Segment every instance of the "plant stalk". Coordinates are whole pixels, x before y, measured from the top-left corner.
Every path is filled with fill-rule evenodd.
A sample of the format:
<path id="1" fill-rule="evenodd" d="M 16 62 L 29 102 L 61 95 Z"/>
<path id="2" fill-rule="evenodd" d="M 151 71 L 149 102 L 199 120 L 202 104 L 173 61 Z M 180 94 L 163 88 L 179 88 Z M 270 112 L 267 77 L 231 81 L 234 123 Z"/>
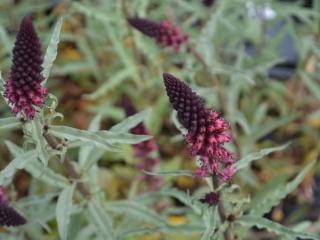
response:
<path id="1" fill-rule="evenodd" d="M 63 161 L 62 164 L 68 175 L 71 179 L 78 180 L 81 178 L 81 174 L 78 173 L 75 168 L 68 156 L 65 156 Z M 45 128 L 43 135 L 47 142 L 50 147 L 56 150 L 60 150 L 60 144 Z M 79 191 L 86 199 L 90 199 L 91 198 L 91 194 L 87 185 L 82 182 L 77 182 L 76 187 Z"/>
<path id="2" fill-rule="evenodd" d="M 223 206 L 223 201 L 219 200 L 218 207 L 219 218 L 220 217 L 222 223 L 223 223 L 227 221 L 227 217 L 225 211 L 224 204 Z M 230 230 L 230 224 L 228 223 L 227 227 L 223 233 L 224 237 L 225 240 L 233 240 L 233 238 L 232 234 Z M 212 182 L 215 189 L 217 189 L 219 183 L 218 179 L 213 176 L 212 177 Z"/>

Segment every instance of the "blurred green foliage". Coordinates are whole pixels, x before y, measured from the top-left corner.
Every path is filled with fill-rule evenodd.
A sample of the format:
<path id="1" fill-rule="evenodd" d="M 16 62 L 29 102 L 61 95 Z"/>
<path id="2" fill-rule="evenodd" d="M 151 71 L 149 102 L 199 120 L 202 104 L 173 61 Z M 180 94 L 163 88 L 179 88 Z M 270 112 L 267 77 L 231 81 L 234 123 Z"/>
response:
<path id="1" fill-rule="evenodd" d="M 59 99 L 58 111 L 64 114 L 66 125 L 87 129 L 92 118 L 99 113 L 102 117 L 102 128 L 106 129 L 123 119 L 125 115 L 120 104 L 123 95 L 128 95 L 139 110 L 152 109 L 146 123 L 151 135 L 156 139 L 160 149 L 161 162 L 158 167 L 159 171 L 193 170 L 197 166 L 188 157 L 187 148 L 171 120 L 171 110 L 162 82 L 162 72 L 169 72 L 190 83 L 193 89 L 206 100 L 206 104 L 222 113 L 231 124 L 234 143 L 229 146 L 237 159 L 264 148 L 291 142 L 289 147 L 255 162 L 235 176 L 233 181 L 241 186 L 241 195 L 246 196 L 251 194 L 255 200 L 265 191 L 272 191 L 272 187 L 282 185 L 304 166 L 318 158 L 320 125 L 320 2 L 315 0 L 311 8 L 302 7 L 301 1 L 289 2 L 276 1 L 246 0 L 215 1 L 211 6 L 205 6 L 202 1 L 172 0 L 142 0 L 48 1 L 38 0 L 22 1 L 0 0 L 0 52 L 2 76 L 6 79 L 9 75 L 12 49 L 16 32 L 21 19 L 26 15 L 31 15 L 44 45 L 48 45 L 52 30 L 60 17 L 64 17 L 57 57 L 47 84 L 48 89 Z M 110 200 L 133 198 L 138 195 L 136 163 L 140 160 L 134 158 L 131 147 L 125 147 L 124 153 L 105 153 L 99 163 L 99 184 Z M 320 212 L 320 196 L 315 190 L 318 183 L 313 176 L 320 175 L 318 163 L 306 177 L 301 186 L 272 210 L 269 217 L 273 220 L 287 224 L 297 224 L 307 220 L 312 222 L 311 227 L 320 231 L 320 219 L 311 212 Z M 153 40 L 130 28 L 126 21 L 126 17 L 135 15 L 159 21 L 167 19 L 181 26 L 183 32 L 189 34 L 189 45 L 193 51 L 184 46 L 178 54 L 171 49 L 162 49 Z M 33 183 L 29 176 L 17 175 L 16 188 L 18 196 L 23 197 L 28 192 L 29 198 L 21 198 L 22 205 L 32 201 L 38 201 L 43 213 L 39 212 L 39 223 L 53 212 L 50 201 L 57 196 L 47 193 L 46 185 Z M 284 59 L 279 53 L 279 46 L 288 33 L 292 37 L 299 58 L 294 73 L 288 80 L 279 80 L 268 77 L 268 70 Z M 174 225 L 188 222 L 194 223 L 194 217 L 170 198 L 169 202 L 163 201 L 154 206 L 159 212 L 169 204 L 168 221 Z M 173 186 L 180 189 L 203 193 L 205 188 L 202 181 L 186 177 L 165 177 L 165 186 Z M 18 131 L 10 132 L 0 127 L 0 139 L 1 167 L 6 166 L 11 158 L 3 141 L 10 139 L 18 144 L 22 143 L 22 133 Z M 200 239 L 198 235 L 169 234 L 171 229 L 167 229 L 168 235 L 158 233 L 145 235 L 143 239 Z M 43 238 L 31 239 L 57 239 L 58 234 L 56 224 L 51 221 Z M 81 231 L 82 238 L 74 231 L 69 239 L 89 239 L 94 229 L 87 227 Z M 267 7 L 272 9 L 276 15 L 270 20 L 264 19 L 260 10 Z M 11 116 L 10 110 L 2 98 L 0 106 L 1 117 Z M 267 31 L 280 22 L 285 23 L 280 31 L 270 38 Z M 42 200 L 31 200 L 34 193 L 45 193 Z M 253 233 L 239 232 L 243 239 L 253 239 Z M 255 54 L 248 54 L 247 43 L 255 49 Z M 34 229 L 30 236 L 42 235 L 39 229 Z M 78 213 L 76 208 L 71 221 L 82 221 L 76 217 Z M 92 212 L 99 212 L 99 206 L 89 206 Z M 76 158 L 76 152 L 69 150 L 70 157 Z M 110 211 L 122 208 L 116 206 Z M 134 236 L 127 239 L 141 239 Z M 46 210 L 41 205 L 48 206 Z"/>

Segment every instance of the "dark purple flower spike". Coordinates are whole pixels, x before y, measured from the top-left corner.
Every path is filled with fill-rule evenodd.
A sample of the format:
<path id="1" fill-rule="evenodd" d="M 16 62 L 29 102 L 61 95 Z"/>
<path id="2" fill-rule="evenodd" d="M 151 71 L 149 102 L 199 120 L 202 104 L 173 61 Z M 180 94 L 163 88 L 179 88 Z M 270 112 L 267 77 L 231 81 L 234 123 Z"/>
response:
<path id="1" fill-rule="evenodd" d="M 204 105 L 204 101 L 198 96 L 184 83 L 170 74 L 164 72 L 163 76 L 164 82 L 169 99 L 173 107 L 178 112 L 178 119 L 181 123 L 188 131 L 184 139 L 190 144 L 190 156 L 199 156 L 201 167 L 197 170 L 196 175 L 200 177 L 206 177 L 215 174 L 222 180 L 226 182 L 230 180 L 231 176 L 235 171 L 232 165 L 234 161 L 230 152 L 222 146 L 226 142 L 230 142 L 232 139 L 229 133 L 225 133 L 231 128 L 218 113 L 211 109 L 206 108 Z"/>
<path id="2" fill-rule="evenodd" d="M 206 5 L 204 6 L 209 7 L 213 5 L 215 1 L 213 0 L 204 0 L 202 1 L 203 5 Z"/>
<path id="3" fill-rule="evenodd" d="M 35 106 L 42 107 L 44 103 L 44 99 L 47 94 L 47 90 L 40 85 L 43 80 L 42 73 L 42 54 L 40 41 L 30 18 L 27 15 L 22 21 L 18 32 L 13 50 L 13 62 L 9 79 L 6 82 L 4 95 L 13 106 L 13 112 L 16 114 L 20 112 L 23 112 L 28 120 L 33 119 L 35 115 Z"/>
<path id="4" fill-rule="evenodd" d="M 145 170 L 149 172 L 154 172 L 156 166 L 160 161 L 159 157 L 154 156 L 154 153 L 158 151 L 158 146 L 154 139 L 150 139 L 133 145 L 134 152 L 134 156 L 143 160 L 136 166 L 141 170 Z M 157 189 L 162 185 L 163 181 L 162 177 L 155 177 L 144 173 L 140 173 L 139 179 L 147 182 L 149 187 L 147 191 L 153 191 Z M 124 109 L 127 117 L 133 115 L 137 113 L 136 109 L 129 98 L 126 95 L 122 100 L 122 105 Z M 150 135 L 147 129 L 143 123 L 139 123 L 137 126 L 131 129 L 131 133 L 138 135 Z"/>
<path id="5" fill-rule="evenodd" d="M 8 197 L 3 187 L 1 185 L 0 187 L 0 226 L 6 226 L 10 227 L 13 226 L 17 226 L 25 224 L 27 222 L 25 218 L 19 214 L 16 210 L 10 207 L 9 204 Z"/>
<path id="6" fill-rule="evenodd" d="M 6 204 L 0 203 L 0 225 L 3 226 L 11 227 L 12 226 L 19 226 L 27 223 L 26 219 L 22 216 L 14 209 L 10 207 Z"/>
<path id="7" fill-rule="evenodd" d="M 171 46 L 178 52 L 181 44 L 185 43 L 188 39 L 187 35 L 184 35 L 181 31 L 180 27 L 178 26 L 173 26 L 171 22 L 167 21 L 157 22 L 146 19 L 144 19 L 136 17 L 128 18 L 128 20 L 129 24 L 144 34 L 150 37 L 155 39 L 157 43 L 161 44 L 164 48 L 167 47 Z"/>

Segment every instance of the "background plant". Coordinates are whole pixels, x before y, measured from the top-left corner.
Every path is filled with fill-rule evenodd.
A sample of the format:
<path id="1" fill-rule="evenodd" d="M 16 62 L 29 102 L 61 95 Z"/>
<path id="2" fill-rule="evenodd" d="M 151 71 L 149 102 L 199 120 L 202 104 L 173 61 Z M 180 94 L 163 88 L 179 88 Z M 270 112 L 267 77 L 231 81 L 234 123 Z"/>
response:
<path id="1" fill-rule="evenodd" d="M 310 234 L 319 232 L 319 221 L 317 213 L 319 205 L 319 191 L 316 187 L 318 165 L 311 165 L 318 156 L 319 114 L 319 3 L 315 0 L 311 9 L 304 8 L 298 3 L 285 3 L 277 1 L 217 1 L 208 8 L 199 1 L 120 1 L 74 2 L 24 1 L 18 2 L 2 0 L 0 26 L 2 79 L 7 79 L 11 62 L 11 53 L 18 26 L 23 16 L 31 15 L 40 36 L 45 55 L 44 70 L 45 83 L 50 93 L 43 116 L 23 125 L 18 118 L 14 118 L 5 101 L 1 100 L 1 152 L 2 160 L 1 184 L 5 185 L 13 206 L 26 216 L 29 223 L 23 227 L 7 230 L 0 235 L 5 239 L 55 239 L 59 236 L 63 239 L 141 239 L 141 234 L 150 239 L 214 239 L 222 236 L 225 227 L 231 225 L 233 233 L 241 239 L 261 238 L 266 235 L 276 240 L 278 236 L 289 238 L 312 238 Z M 170 107 L 161 78 L 162 72 L 169 72 L 184 80 L 206 100 L 206 105 L 220 111 L 231 124 L 235 142 L 229 146 L 234 153 L 239 171 L 233 178 L 233 185 L 226 187 L 222 194 L 227 213 L 235 216 L 234 221 L 220 225 L 217 208 L 199 202 L 213 187 L 188 175 L 197 167 L 188 156 L 188 150 L 174 124 L 181 129 Z M 147 128 L 158 144 L 161 161 L 156 172 L 164 177 L 164 186 L 158 191 L 141 194 L 142 183 L 138 179 L 140 172 L 136 170 L 137 159 L 130 145 L 149 138 L 130 134 L 130 129 L 141 121 L 145 122 Z M 171 49 L 162 49 L 151 39 L 129 27 L 125 18 L 135 15 L 158 21 L 167 19 L 181 26 L 183 32 L 189 35 L 188 45 L 183 45 L 178 53 Z M 267 73 L 269 68 L 282 60 L 277 51 L 279 43 L 287 33 L 291 34 L 299 54 L 299 61 L 291 80 L 281 81 L 270 78 Z M 80 181 L 65 171 L 61 163 L 66 154 L 93 196 L 88 201 L 74 187 Z M 152 108 L 152 115 L 145 111 L 125 120 L 125 114 L 120 103 L 124 93 L 128 95 L 138 110 Z M 273 39 L 264 34 L 278 19 L 287 23 Z M 49 147 L 43 136 L 43 125 L 48 125 L 48 132 L 59 139 L 56 149 Z M 271 22 L 265 20 L 257 13 L 267 4 L 278 14 Z M 257 49 L 255 56 L 248 54 L 246 46 L 247 41 Z M 252 230 L 252 226 L 272 232 Z M 63 114 L 65 120 L 60 119 L 56 110 Z M 270 218 L 286 226 L 273 223 Z M 290 140 L 290 146 L 282 145 Z"/>

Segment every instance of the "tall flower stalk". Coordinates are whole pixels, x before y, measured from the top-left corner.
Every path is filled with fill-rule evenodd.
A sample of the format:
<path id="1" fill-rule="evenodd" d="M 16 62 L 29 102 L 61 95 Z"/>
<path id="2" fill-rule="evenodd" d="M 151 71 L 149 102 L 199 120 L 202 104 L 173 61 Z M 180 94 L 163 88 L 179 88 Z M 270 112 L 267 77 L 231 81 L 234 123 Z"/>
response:
<path id="1" fill-rule="evenodd" d="M 137 17 L 127 18 L 130 25 L 149 37 L 154 38 L 158 44 L 162 45 L 164 48 L 172 46 L 178 53 L 181 45 L 187 42 L 188 36 L 182 33 L 179 26 L 174 26 L 171 22 L 167 21 L 158 22 L 145 19 Z"/>
<path id="2" fill-rule="evenodd" d="M 47 91 L 41 84 L 43 80 L 42 73 L 42 65 L 43 61 L 40 41 L 36 31 L 30 18 L 27 15 L 22 21 L 16 39 L 13 50 L 13 57 L 10 76 L 6 82 L 4 95 L 12 106 L 14 114 L 22 112 L 27 120 L 30 120 L 34 118 L 36 111 L 36 107 L 41 107 L 44 105 L 44 101 Z"/>
<path id="3" fill-rule="evenodd" d="M 192 91 L 192 89 L 180 80 L 168 73 L 164 73 L 163 76 L 164 82 L 169 99 L 173 107 L 178 112 L 178 119 L 181 123 L 189 132 L 184 136 L 186 141 L 190 146 L 190 155 L 199 157 L 201 165 L 195 174 L 200 177 L 217 176 L 221 181 L 228 182 L 235 170 L 232 165 L 234 161 L 232 154 L 223 146 L 224 143 L 232 141 L 231 135 L 226 131 L 230 130 L 230 125 L 215 111 L 204 106 L 204 101 Z"/>
<path id="4" fill-rule="evenodd" d="M 224 147 L 224 143 L 232 141 L 232 136 L 226 131 L 230 130 L 230 126 L 215 110 L 204 107 L 204 102 L 190 87 L 174 76 L 168 73 L 164 73 L 163 77 L 168 97 L 173 107 L 177 112 L 178 119 L 181 123 L 188 131 L 185 137 L 186 142 L 190 145 L 190 155 L 198 157 L 201 164 L 195 174 L 197 177 L 211 177 L 214 188 L 217 189 L 220 180 L 224 182 L 229 182 L 236 169 L 232 166 L 234 162 L 232 154 Z M 220 218 L 222 223 L 226 222 L 227 218 L 223 203 L 220 199 L 220 192 L 208 192 L 201 201 L 212 206 L 217 205 Z M 224 236 L 225 240 L 232 240 L 231 233 L 228 225 L 224 232 Z"/>

